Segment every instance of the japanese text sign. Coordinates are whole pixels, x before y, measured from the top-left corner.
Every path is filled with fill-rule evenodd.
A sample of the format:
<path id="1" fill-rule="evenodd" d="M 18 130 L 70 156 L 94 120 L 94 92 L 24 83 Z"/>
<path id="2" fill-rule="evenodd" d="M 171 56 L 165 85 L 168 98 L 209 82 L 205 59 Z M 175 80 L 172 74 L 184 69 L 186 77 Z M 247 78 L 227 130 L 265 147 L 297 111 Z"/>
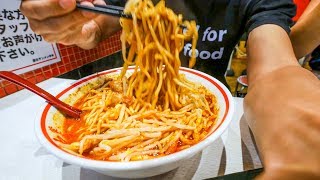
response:
<path id="1" fill-rule="evenodd" d="M 15 1 L 0 0 L 0 64 L 0 70 L 12 71 L 19 74 L 26 72 L 51 64 L 58 62 L 61 60 L 56 44 L 52 44 L 45 42 L 43 38 L 39 35 L 35 34 L 31 29 L 28 22 L 27 18 L 20 12 L 19 8 L 21 1 L 13 0 Z"/>

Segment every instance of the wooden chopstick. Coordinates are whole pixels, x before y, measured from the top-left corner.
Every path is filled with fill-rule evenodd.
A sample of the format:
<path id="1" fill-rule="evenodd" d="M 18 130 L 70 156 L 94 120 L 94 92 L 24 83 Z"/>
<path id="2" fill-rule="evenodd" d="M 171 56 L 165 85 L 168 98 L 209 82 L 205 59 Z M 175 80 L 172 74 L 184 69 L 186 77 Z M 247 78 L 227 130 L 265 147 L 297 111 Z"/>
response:
<path id="1" fill-rule="evenodd" d="M 76 6 L 78 10 L 79 9 L 92 12 L 101 14 L 105 14 L 120 17 L 127 18 L 132 19 L 132 18 L 131 14 L 126 14 L 123 12 L 124 8 L 122 7 L 111 5 L 94 5 L 94 7 L 86 6 L 82 5 L 78 2 L 77 2 Z"/>

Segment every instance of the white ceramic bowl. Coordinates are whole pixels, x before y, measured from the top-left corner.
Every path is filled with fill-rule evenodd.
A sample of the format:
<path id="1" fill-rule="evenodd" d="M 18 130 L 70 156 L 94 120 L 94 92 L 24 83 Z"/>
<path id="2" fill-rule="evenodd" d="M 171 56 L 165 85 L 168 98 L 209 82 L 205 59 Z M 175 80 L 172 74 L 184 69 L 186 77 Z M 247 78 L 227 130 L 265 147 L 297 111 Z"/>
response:
<path id="1" fill-rule="evenodd" d="M 36 134 L 41 144 L 54 155 L 66 162 L 71 164 L 78 165 L 84 168 L 91 169 L 104 174 L 111 176 L 125 178 L 137 178 L 148 177 L 164 173 L 174 169 L 183 163 L 183 161 L 188 159 L 195 155 L 214 142 L 227 128 L 231 121 L 234 110 L 234 104 L 232 96 L 227 88 L 220 82 L 216 79 L 202 72 L 187 68 L 180 68 L 180 72 L 185 74 L 188 79 L 195 82 L 199 82 L 210 90 L 217 97 L 219 108 L 218 123 L 212 128 L 210 133 L 205 139 L 189 148 L 166 156 L 148 160 L 128 162 L 113 162 L 93 160 L 76 156 L 68 153 L 60 149 L 52 138 L 52 134 L 48 127 L 53 124 L 53 115 L 57 110 L 49 104 L 44 105 L 39 117 L 36 122 L 35 127 Z M 96 80 L 99 76 L 109 74 L 111 75 L 120 73 L 121 68 L 107 70 L 84 78 L 79 80 L 67 88 L 57 95 L 58 98 L 65 99 L 69 95 L 80 87 L 88 83 L 88 82 Z M 133 71 L 133 68 L 129 68 L 128 72 Z"/>

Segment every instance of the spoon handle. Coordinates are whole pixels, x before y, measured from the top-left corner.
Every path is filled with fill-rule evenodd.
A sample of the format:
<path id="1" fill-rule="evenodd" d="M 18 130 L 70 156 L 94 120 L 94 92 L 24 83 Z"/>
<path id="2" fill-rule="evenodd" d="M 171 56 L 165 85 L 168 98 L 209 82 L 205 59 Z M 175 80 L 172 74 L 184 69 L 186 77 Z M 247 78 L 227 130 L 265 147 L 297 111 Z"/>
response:
<path id="1" fill-rule="evenodd" d="M 29 90 L 45 99 L 50 104 L 55 107 L 59 110 L 67 115 L 75 118 L 79 118 L 82 111 L 65 103 L 61 101 L 52 95 L 34 84 L 23 78 L 9 71 L 0 71 L 0 77 L 5 79 L 16 84 L 21 86 Z"/>

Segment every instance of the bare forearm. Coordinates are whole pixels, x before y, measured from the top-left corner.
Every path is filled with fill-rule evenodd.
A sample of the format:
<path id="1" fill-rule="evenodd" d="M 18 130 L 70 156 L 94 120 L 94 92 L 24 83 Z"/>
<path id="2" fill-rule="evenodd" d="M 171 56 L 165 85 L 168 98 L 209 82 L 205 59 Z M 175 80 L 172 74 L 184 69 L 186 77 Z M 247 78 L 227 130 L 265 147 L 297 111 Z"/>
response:
<path id="1" fill-rule="evenodd" d="M 255 136 L 256 141 L 264 164 L 265 172 L 259 177 L 262 179 L 319 179 L 320 175 L 319 171 L 320 167 L 320 139 L 315 137 L 320 137 L 320 82 L 310 71 L 306 71 L 302 68 L 297 66 L 288 66 L 271 72 L 252 85 L 249 85 L 249 92 L 245 99 L 245 115 Z"/>
<path id="2" fill-rule="evenodd" d="M 263 25 L 255 29 L 249 34 L 248 41 L 248 75 L 250 84 L 264 75 L 279 68 L 292 65 L 299 66 L 293 52 L 291 43 L 289 38 L 286 32 L 280 27 L 276 25 L 266 24 L 268 25 Z"/>
<path id="3" fill-rule="evenodd" d="M 311 13 L 320 2 L 320 0 L 311 0 L 306 8 L 303 12 L 300 18 L 298 19 L 302 19 L 306 17 L 306 15 L 307 17 L 309 13 Z"/>
<path id="4" fill-rule="evenodd" d="M 294 49 L 295 54 L 297 58 L 300 58 L 312 52 L 320 43 L 320 24 L 319 20 L 320 16 L 320 5 L 318 0 L 311 2 L 309 6 L 314 6 L 308 13 L 300 18 L 296 24 L 292 27 L 292 32 L 291 30 L 290 36 Z"/>
<path id="5" fill-rule="evenodd" d="M 249 34 L 248 43 L 248 49 L 249 55 L 248 66 L 249 86 L 248 93 L 245 98 L 244 109 L 244 114 L 255 137 L 261 156 L 264 166 L 265 172 L 258 178 L 267 179 L 288 179 L 319 178 L 320 158 L 320 139 L 315 137 L 320 136 L 320 81 L 309 71 L 299 66 L 292 49 L 289 37 L 283 29 L 274 25 L 265 25 L 255 29 Z"/>

